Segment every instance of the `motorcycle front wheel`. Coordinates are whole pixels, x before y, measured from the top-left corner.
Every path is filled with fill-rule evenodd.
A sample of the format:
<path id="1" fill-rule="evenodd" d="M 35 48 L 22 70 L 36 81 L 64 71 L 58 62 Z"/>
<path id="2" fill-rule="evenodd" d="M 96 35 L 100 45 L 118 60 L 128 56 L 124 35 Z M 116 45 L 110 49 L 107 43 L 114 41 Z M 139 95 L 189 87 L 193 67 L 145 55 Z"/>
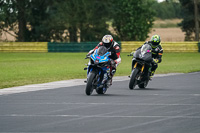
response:
<path id="1" fill-rule="evenodd" d="M 137 77 L 139 70 L 140 69 L 136 68 L 132 70 L 131 76 L 129 84 L 129 89 L 132 89 L 130 90 L 134 89 L 137 83 L 136 77 Z"/>
<path id="2" fill-rule="evenodd" d="M 85 91 L 86 95 L 91 95 L 93 91 L 94 87 L 93 89 L 93 85 L 96 74 L 95 72 L 90 72 L 88 78 L 86 87 Z"/>

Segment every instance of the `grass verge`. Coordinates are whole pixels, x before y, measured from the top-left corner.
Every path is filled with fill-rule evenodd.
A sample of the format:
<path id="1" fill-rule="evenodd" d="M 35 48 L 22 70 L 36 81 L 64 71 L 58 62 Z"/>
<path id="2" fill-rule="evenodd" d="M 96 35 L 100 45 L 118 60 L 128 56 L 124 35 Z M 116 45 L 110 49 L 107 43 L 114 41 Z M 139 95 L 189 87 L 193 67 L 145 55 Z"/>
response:
<path id="1" fill-rule="evenodd" d="M 86 78 L 86 73 L 83 69 L 89 60 L 84 60 L 86 53 L 0 53 L 0 88 L 5 88 L 30 84 L 44 83 L 47 82 L 64 80 L 80 78 Z M 200 71 L 200 53 L 165 53 L 163 56 L 163 61 L 160 63 L 156 73 L 186 73 L 191 72 Z M 121 53 L 122 62 L 117 69 L 116 76 L 122 76 L 130 74 L 131 66 L 131 57 L 126 56 L 129 53 Z"/>

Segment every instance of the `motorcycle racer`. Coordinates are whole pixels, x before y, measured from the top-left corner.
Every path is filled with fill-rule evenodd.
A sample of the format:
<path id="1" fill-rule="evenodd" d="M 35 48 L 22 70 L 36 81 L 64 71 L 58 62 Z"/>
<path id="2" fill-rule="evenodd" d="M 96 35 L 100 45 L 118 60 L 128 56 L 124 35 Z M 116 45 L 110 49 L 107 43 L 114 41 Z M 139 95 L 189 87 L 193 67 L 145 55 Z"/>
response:
<path id="1" fill-rule="evenodd" d="M 114 75 L 116 71 L 117 66 L 121 63 L 120 50 L 120 45 L 115 41 L 114 41 L 112 36 L 110 35 L 105 35 L 102 39 L 101 43 L 100 41 L 99 43 L 94 49 L 90 50 L 88 54 L 86 55 L 88 56 L 90 55 L 97 49 L 101 46 L 105 46 L 111 54 L 110 56 L 111 60 L 110 75 L 109 74 L 110 80 L 109 78 L 110 82 L 110 85 L 112 85 L 112 78 Z"/>
<path id="2" fill-rule="evenodd" d="M 161 39 L 159 35 L 154 35 L 152 36 L 150 41 L 146 41 L 143 45 L 145 44 L 149 44 L 152 48 L 152 55 L 153 59 L 151 65 L 152 63 L 151 73 L 150 78 L 152 79 L 153 76 L 158 66 L 158 63 L 161 63 L 162 61 L 163 50 L 161 44 Z M 142 46 L 138 48 L 139 50 Z"/>

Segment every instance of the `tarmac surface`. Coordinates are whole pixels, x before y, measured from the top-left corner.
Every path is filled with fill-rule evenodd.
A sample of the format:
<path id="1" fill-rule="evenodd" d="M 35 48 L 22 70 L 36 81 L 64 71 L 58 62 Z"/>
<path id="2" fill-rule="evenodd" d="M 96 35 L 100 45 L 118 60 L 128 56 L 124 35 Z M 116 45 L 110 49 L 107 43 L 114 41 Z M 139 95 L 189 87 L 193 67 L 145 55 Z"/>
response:
<path id="1" fill-rule="evenodd" d="M 155 75 L 152 81 L 150 81 L 146 89 L 139 89 L 137 86 L 135 90 L 129 90 L 128 85 L 130 80 L 126 77 L 115 77 L 113 84 L 108 90 L 105 95 L 99 95 L 94 91 L 90 97 L 85 94 L 85 85 L 82 79 L 63 81 L 41 84 L 16 87 L 4 89 L 0 90 L 0 133 L 83 133 L 200 133 L 200 72 L 194 72 L 196 73 L 181 74 Z"/>

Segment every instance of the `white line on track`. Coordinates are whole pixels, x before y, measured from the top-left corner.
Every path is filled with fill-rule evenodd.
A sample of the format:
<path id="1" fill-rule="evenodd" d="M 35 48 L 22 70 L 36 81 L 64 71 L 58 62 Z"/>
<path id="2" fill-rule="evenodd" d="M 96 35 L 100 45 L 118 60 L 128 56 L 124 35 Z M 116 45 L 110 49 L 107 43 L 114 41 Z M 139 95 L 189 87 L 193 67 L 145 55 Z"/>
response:
<path id="1" fill-rule="evenodd" d="M 88 118 L 179 118 L 194 119 L 200 119 L 200 116 L 190 116 L 192 115 L 188 116 L 187 115 L 183 116 L 185 115 L 175 116 L 155 116 L 157 115 L 153 116 L 138 116 L 122 115 L 116 115 L 118 116 L 114 115 L 113 116 L 111 115 L 106 115 L 108 116 L 104 115 L 32 115 L 16 114 L 10 114 L 8 115 L 0 115 L 0 117 L 73 117 Z"/>
<path id="2" fill-rule="evenodd" d="M 69 80 L 59 81 L 47 83 L 40 84 L 36 84 L 21 86 L 8 88 L 2 89 L 0 89 L 0 95 L 5 95 L 18 93 L 34 91 L 45 90 L 51 89 L 55 89 L 67 87 L 77 86 L 81 85 L 85 85 L 84 80 L 86 79 L 72 79 L 74 80 Z M 122 81 L 129 80 L 128 76 L 117 76 L 119 77 L 114 77 L 113 82 L 120 81 Z M 167 76 L 176 75 L 183 74 L 181 73 L 171 73 L 167 74 L 157 74 L 153 77 L 163 77 Z"/>
<path id="3" fill-rule="evenodd" d="M 159 104 L 153 103 L 74 103 L 58 102 L 60 103 L 46 102 L 48 103 L 44 102 L 46 103 L 1 103 L 1 105 L 5 104 L 9 105 L 7 104 L 14 104 L 19 105 L 23 104 L 34 105 L 102 105 L 117 106 L 200 106 L 200 104 L 161 104 L 157 103 Z"/>

